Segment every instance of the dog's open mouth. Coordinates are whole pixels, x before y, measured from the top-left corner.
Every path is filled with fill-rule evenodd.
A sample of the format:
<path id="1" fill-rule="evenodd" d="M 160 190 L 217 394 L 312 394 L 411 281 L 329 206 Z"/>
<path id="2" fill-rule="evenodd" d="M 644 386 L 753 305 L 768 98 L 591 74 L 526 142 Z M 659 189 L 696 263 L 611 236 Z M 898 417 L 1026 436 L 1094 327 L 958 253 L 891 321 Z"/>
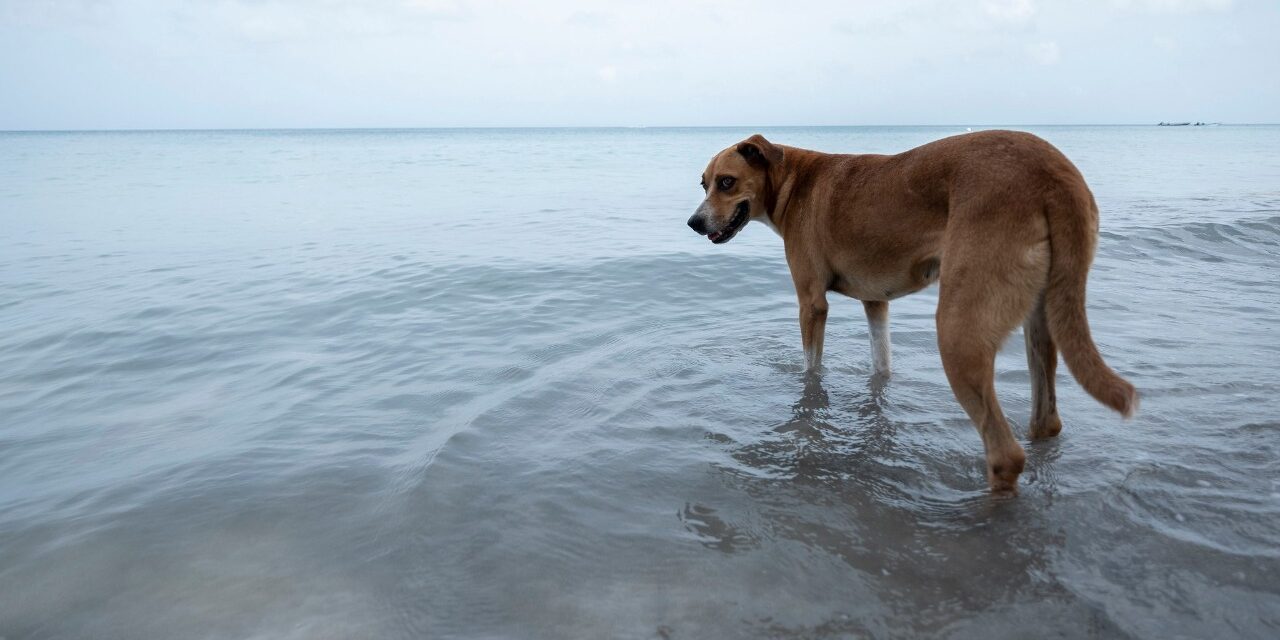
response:
<path id="1" fill-rule="evenodd" d="M 709 233 L 707 237 L 714 243 L 718 244 L 726 242 L 733 238 L 748 219 L 749 209 L 749 202 L 744 200 L 735 207 L 735 213 L 727 226 L 720 231 Z"/>

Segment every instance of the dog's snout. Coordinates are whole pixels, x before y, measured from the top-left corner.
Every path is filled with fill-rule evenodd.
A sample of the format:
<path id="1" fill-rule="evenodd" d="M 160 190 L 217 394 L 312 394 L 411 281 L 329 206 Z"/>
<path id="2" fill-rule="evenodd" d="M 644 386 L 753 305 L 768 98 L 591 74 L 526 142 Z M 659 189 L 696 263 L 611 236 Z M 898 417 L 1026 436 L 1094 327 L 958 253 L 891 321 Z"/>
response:
<path id="1" fill-rule="evenodd" d="M 707 235 L 707 230 L 706 221 L 702 215 L 696 213 L 688 219 L 688 226 L 701 235 Z"/>

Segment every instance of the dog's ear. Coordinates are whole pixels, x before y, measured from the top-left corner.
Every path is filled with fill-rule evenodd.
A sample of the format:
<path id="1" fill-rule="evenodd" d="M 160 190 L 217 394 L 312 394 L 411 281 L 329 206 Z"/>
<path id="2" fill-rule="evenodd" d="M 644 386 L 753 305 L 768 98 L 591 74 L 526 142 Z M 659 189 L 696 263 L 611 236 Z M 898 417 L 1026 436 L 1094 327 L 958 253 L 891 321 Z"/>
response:
<path id="1" fill-rule="evenodd" d="M 771 165 L 778 165 L 782 163 L 784 155 L 783 151 L 759 134 L 755 134 L 746 140 L 738 144 L 736 148 L 739 154 L 743 156 L 751 166 L 759 168 L 766 168 Z"/>

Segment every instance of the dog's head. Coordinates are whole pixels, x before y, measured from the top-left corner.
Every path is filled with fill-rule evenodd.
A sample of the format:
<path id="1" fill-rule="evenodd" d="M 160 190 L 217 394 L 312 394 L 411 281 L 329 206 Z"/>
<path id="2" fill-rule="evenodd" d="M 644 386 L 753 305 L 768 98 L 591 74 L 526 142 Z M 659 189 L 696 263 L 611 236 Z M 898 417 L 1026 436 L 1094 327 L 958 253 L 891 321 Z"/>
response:
<path id="1" fill-rule="evenodd" d="M 750 219 L 769 215 L 773 202 L 773 187 L 770 177 L 770 169 L 781 165 L 784 158 L 783 150 L 757 134 L 717 154 L 710 162 L 702 175 L 701 184 L 707 195 L 687 224 L 695 231 L 708 237 L 713 243 L 720 244 L 730 241 Z"/>

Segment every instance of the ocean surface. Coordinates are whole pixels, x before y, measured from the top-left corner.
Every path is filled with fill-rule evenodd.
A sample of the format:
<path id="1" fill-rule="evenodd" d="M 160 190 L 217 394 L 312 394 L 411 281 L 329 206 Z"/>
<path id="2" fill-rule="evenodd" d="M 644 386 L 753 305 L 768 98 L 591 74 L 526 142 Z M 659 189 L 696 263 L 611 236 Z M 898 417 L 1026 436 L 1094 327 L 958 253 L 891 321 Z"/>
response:
<path id="1" fill-rule="evenodd" d="M 979 437 L 948 389 L 934 339 L 936 287 L 891 303 L 895 377 L 872 384 L 867 331 L 859 303 L 833 295 L 822 377 L 803 375 L 797 309 L 779 238 L 759 223 L 717 247 L 684 226 L 702 196 L 698 177 L 710 156 L 756 129 L 419 130 L 0 133 L 0 638 L 152 638 L 1280 638 L 1280 127 L 1026 127 L 1061 148 L 1081 169 L 1098 198 L 1103 226 L 1089 292 L 1090 323 L 1104 356 L 1143 393 L 1139 415 L 1126 422 L 1085 395 L 1061 366 L 1057 382 L 1064 432 L 1053 442 L 1025 442 L 1031 387 L 1017 333 L 997 360 L 999 396 L 1029 455 L 1020 498 L 988 496 Z M 892 153 L 966 130 L 962 127 L 760 129 L 775 142 L 830 151 Z"/>

